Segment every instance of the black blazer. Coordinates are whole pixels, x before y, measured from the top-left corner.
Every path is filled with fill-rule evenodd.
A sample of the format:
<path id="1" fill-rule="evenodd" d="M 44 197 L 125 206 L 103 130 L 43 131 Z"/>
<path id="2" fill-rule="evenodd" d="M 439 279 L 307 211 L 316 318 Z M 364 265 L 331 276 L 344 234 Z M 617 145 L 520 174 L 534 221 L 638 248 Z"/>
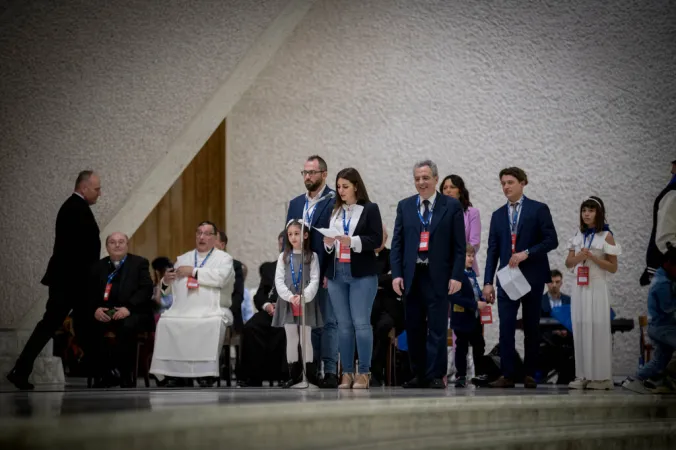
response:
<path id="1" fill-rule="evenodd" d="M 260 281 L 259 286 L 253 298 L 254 303 L 258 311 L 263 311 L 263 308 L 266 303 L 277 303 L 277 296 L 274 279 L 276 270 L 277 261 L 273 262 L 265 262 L 259 267 Z"/>
<path id="2" fill-rule="evenodd" d="M 463 273 L 461 290 L 448 297 L 451 304 L 451 329 L 462 332 L 470 332 L 480 325 L 480 318 L 477 318 L 477 314 L 478 304 L 474 296 L 474 291 L 469 277 Z"/>
<path id="3" fill-rule="evenodd" d="M 235 274 L 235 279 L 232 296 L 232 303 L 230 309 L 233 314 L 234 322 L 233 327 L 236 331 L 240 331 L 243 326 L 242 310 L 242 306 L 244 295 L 244 280 L 242 267 L 242 263 L 237 260 L 233 260 L 233 267 Z"/>
<path id="4" fill-rule="evenodd" d="M 150 275 L 148 259 L 129 253 L 125 261 L 116 277 L 119 277 L 119 290 L 117 298 L 118 303 L 128 309 L 132 315 L 137 314 L 145 314 L 152 315 L 155 308 L 155 304 L 152 298 L 154 285 Z M 107 307 L 103 299 L 110 268 L 110 257 L 105 257 L 97 262 L 91 269 L 88 293 L 88 306 L 87 317 L 93 318 L 94 311 L 100 307 Z"/>
<path id="5" fill-rule="evenodd" d="M 355 229 L 353 236 L 359 236 L 362 244 L 361 253 L 357 253 L 351 250 L 350 263 L 351 275 L 355 278 L 379 274 L 376 262 L 375 250 L 381 246 L 383 237 L 382 220 L 378 205 L 371 202 L 362 205 L 364 208 Z M 334 248 L 327 259 L 328 260 L 326 274 L 329 279 L 333 279 L 335 275 L 335 263 L 336 257 Z"/>
<path id="6" fill-rule="evenodd" d="M 100 258 L 101 244 L 98 225 L 88 203 L 76 194 L 72 194 L 64 203 L 59 210 L 56 221 L 55 240 L 52 254 L 45 274 L 41 281 L 42 284 L 51 287 L 72 289 L 79 285 L 74 280 L 73 274 L 88 274 L 91 268 Z"/>

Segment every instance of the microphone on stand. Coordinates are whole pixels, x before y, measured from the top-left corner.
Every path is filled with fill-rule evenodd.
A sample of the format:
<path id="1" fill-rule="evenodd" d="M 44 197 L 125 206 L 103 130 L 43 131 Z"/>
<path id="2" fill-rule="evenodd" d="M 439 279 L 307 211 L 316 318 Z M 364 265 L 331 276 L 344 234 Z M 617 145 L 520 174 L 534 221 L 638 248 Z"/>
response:
<path id="1" fill-rule="evenodd" d="M 326 199 L 330 199 L 335 197 L 336 195 L 335 191 L 330 191 L 330 192 L 323 196 L 319 198 L 313 199 L 308 205 L 308 207 L 320 202 Z"/>

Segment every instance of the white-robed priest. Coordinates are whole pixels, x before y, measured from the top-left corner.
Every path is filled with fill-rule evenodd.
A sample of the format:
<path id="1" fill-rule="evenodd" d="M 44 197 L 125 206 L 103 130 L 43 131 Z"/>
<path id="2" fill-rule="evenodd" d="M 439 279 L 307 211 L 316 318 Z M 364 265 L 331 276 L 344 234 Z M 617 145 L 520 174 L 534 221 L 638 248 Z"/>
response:
<path id="1" fill-rule="evenodd" d="M 215 248 L 217 228 L 213 223 L 206 221 L 200 224 L 196 231 L 196 249 L 179 256 L 173 270 L 168 271 L 162 280 L 162 293 L 173 293 L 173 304 L 160 318 L 157 324 L 155 345 L 150 372 L 154 374 L 168 377 L 167 387 L 183 386 L 187 382 L 192 386 L 192 379 L 197 378 L 201 387 L 212 386 L 219 374 L 219 357 L 227 326 L 232 324 L 232 313 L 222 304 L 221 298 L 231 298 L 235 276 L 232 257 L 227 253 Z"/>

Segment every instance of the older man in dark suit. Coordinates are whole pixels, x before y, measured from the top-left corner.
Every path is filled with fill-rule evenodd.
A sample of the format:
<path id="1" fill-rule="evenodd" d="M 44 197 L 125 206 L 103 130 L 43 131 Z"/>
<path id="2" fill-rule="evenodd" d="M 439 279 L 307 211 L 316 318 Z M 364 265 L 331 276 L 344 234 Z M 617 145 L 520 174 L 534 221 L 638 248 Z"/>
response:
<path id="1" fill-rule="evenodd" d="M 428 160 L 416 163 L 413 173 L 418 194 L 400 201 L 398 205 L 391 248 L 391 266 L 393 289 L 399 295 L 405 294 L 406 329 L 412 368 L 416 376 L 402 386 L 409 388 L 445 388 L 444 378 L 447 368 L 448 295 L 460 290 L 463 277 L 466 247 L 463 208 L 458 200 L 442 195 L 436 191 L 438 180 L 438 170 L 436 164 Z"/>
<path id="2" fill-rule="evenodd" d="M 90 372 L 97 378 L 93 387 L 110 387 L 119 384 L 123 387 L 133 387 L 133 374 L 136 340 L 139 332 L 154 330 L 154 313 L 155 304 L 152 298 L 153 284 L 150 274 L 148 259 L 128 253 L 128 237 L 116 231 L 106 238 L 106 246 L 109 256 L 102 259 L 93 266 L 88 285 L 88 313 L 91 319 L 88 325 L 84 342 L 81 342 L 90 365 Z M 105 336 L 106 332 L 113 332 L 115 336 L 115 344 L 111 349 Z"/>
<path id="3" fill-rule="evenodd" d="M 86 285 L 81 279 L 88 274 L 91 266 L 99 260 L 101 247 L 98 226 L 90 206 L 95 204 L 101 193 L 101 184 L 99 176 L 91 170 L 86 170 L 79 173 L 73 194 L 62 205 L 57 215 L 54 247 L 46 273 L 40 282 L 49 288 L 49 297 L 43 318 L 36 326 L 11 372 L 7 375 L 7 379 L 19 389 L 28 390 L 35 388 L 28 380 L 35 360 L 44 347 L 63 323 L 72 308 L 76 327 L 79 313 L 85 301 Z"/>

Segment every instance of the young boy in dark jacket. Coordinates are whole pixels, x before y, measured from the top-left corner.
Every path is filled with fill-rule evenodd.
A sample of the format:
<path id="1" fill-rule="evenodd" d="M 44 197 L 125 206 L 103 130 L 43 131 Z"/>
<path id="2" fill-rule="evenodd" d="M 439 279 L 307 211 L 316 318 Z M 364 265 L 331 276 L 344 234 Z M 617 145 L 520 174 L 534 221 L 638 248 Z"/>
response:
<path id="1" fill-rule="evenodd" d="M 457 369 L 455 387 L 464 387 L 468 384 L 466 379 L 467 371 L 467 362 L 468 346 L 472 345 L 476 377 L 472 380 L 476 385 L 485 382 L 484 367 L 484 358 L 485 342 L 483 334 L 480 311 L 487 306 L 481 296 L 481 290 L 472 267 L 475 257 L 475 248 L 468 243 L 466 253 L 465 272 L 464 272 L 461 290 L 449 297 L 451 305 L 451 327 L 456 337 L 455 364 Z"/>

